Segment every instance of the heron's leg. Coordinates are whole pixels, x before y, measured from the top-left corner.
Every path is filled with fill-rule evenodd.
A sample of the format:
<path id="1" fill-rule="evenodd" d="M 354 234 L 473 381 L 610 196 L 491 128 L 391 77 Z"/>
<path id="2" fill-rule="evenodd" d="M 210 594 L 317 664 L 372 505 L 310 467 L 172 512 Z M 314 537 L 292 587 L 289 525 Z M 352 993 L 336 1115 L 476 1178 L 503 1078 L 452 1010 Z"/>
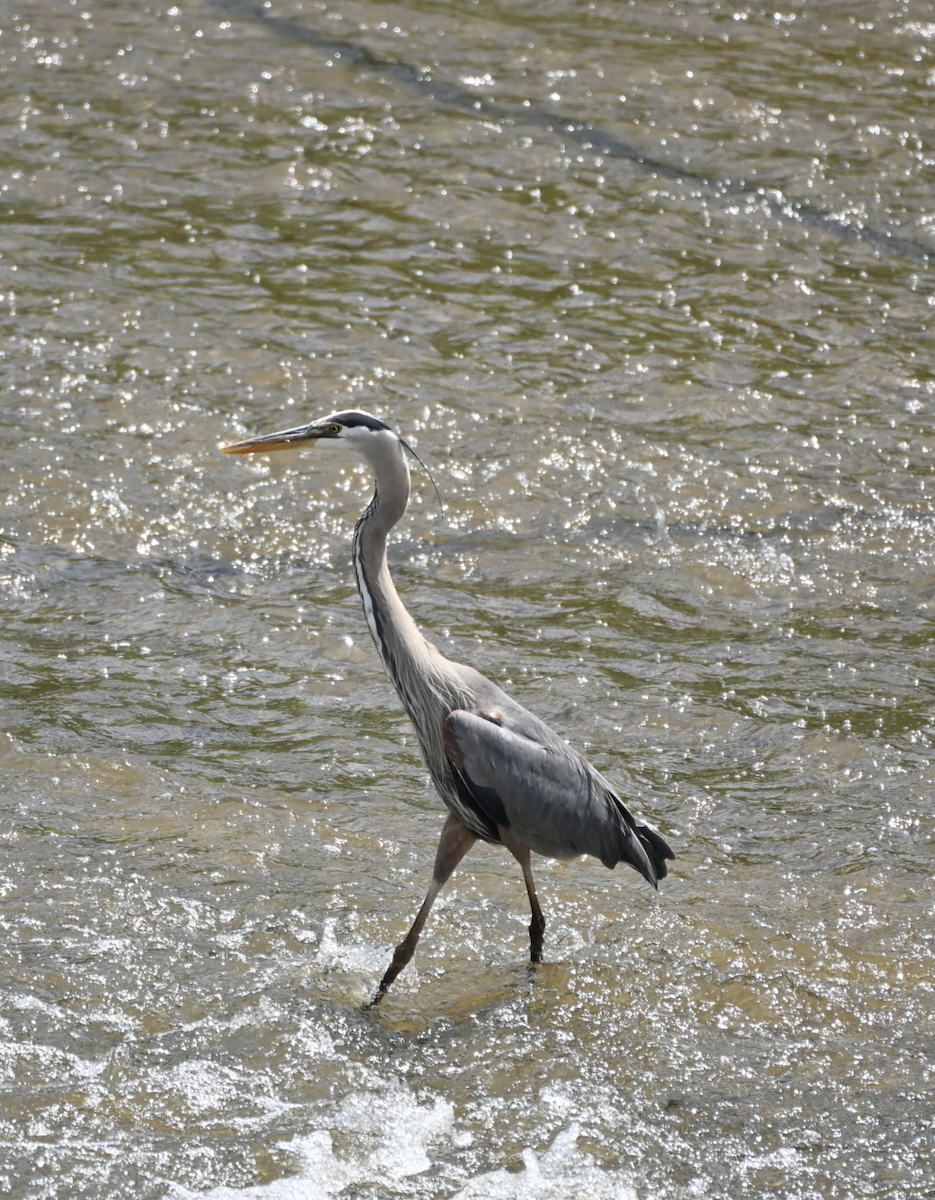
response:
<path id="1" fill-rule="evenodd" d="M 522 869 L 530 904 L 532 918 L 529 926 L 530 944 L 530 961 L 535 964 L 542 961 L 543 938 L 546 922 L 538 901 L 530 861 L 530 848 L 515 836 L 510 828 L 498 825 L 498 830 L 504 844 L 518 861 Z"/>
<path id="2" fill-rule="evenodd" d="M 382 980 L 376 993 L 368 1008 L 378 1005 L 397 976 L 411 959 L 426 919 L 439 892 L 458 864 L 478 838 L 450 813 L 443 828 L 436 856 L 431 887 L 405 939 L 396 947 L 392 961 Z"/>

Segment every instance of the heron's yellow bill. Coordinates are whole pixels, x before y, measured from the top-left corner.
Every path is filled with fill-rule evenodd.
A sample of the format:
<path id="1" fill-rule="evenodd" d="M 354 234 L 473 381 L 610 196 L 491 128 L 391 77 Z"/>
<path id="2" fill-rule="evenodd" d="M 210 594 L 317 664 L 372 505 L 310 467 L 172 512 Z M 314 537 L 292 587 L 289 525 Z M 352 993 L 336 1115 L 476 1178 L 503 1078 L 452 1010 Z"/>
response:
<path id="1" fill-rule="evenodd" d="M 242 454 L 300 448 L 313 446 L 325 431 L 313 426 L 306 426 L 298 428 L 282 431 L 220 447 L 221 452 L 227 454 Z"/>

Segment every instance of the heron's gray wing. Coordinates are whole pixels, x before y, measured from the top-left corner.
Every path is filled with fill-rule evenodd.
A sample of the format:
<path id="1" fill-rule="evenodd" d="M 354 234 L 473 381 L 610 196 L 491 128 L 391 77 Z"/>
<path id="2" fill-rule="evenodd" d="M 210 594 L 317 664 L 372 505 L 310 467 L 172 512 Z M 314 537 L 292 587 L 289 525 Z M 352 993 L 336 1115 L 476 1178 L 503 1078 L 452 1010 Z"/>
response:
<path id="1" fill-rule="evenodd" d="M 611 868 L 623 860 L 641 872 L 654 887 L 667 872 L 665 859 L 673 857 L 670 848 L 656 832 L 638 823 L 595 770 L 581 757 L 554 739 L 549 746 L 514 732 L 495 719 L 456 709 L 446 718 L 444 731 L 447 756 L 471 800 L 490 823 L 509 826 L 530 848 L 550 857 L 564 858 L 590 853 Z"/>

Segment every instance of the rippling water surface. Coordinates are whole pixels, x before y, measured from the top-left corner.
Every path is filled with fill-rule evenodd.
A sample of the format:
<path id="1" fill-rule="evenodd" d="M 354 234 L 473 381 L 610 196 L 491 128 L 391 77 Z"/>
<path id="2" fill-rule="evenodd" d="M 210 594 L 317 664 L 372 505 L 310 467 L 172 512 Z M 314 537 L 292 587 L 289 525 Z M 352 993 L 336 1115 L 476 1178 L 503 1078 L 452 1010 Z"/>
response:
<path id="1" fill-rule="evenodd" d="M 0 19 L 2 363 L 0 957 L 0 1193 L 18 1198 L 617 1197 L 930 1197 L 933 1152 L 933 671 L 933 124 L 935 9 L 928 3 L 792 3 L 783 8 L 685 2 L 140 3 L 9 0 Z M 442 814 L 407 724 L 370 644 L 350 575 L 349 534 L 369 490 L 365 470 L 341 447 L 250 460 L 221 458 L 217 444 L 353 406 L 374 410 L 407 435 L 438 481 L 444 515 L 424 474 L 390 552 L 401 593 L 432 640 L 502 682 L 590 756 L 675 846 L 679 858 L 657 897 L 634 873 L 587 861 L 536 866 L 549 922 L 545 965 L 529 974 L 523 880 L 502 850 L 476 848 L 443 894 L 412 965 L 378 1013 L 360 1012 L 425 892 Z"/>

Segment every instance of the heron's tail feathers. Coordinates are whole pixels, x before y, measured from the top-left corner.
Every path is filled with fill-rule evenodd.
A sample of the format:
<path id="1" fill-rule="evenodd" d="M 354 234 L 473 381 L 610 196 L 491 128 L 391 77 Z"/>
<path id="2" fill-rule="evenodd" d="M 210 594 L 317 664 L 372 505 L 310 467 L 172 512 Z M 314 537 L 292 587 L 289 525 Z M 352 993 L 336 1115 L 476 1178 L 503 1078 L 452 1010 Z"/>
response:
<path id="1" fill-rule="evenodd" d="M 658 888 L 658 882 L 668 874 L 667 860 L 675 860 L 675 854 L 662 836 L 650 827 L 637 821 L 623 804 L 616 798 L 623 831 L 623 843 L 618 861 L 626 861 L 643 875 L 654 888 Z"/>
<path id="2" fill-rule="evenodd" d="M 674 860 L 675 855 L 669 845 L 655 830 L 645 825 L 635 825 L 633 830 L 642 847 L 651 868 L 651 874 L 644 870 L 642 872 L 654 887 L 658 886 L 658 881 L 668 874 L 667 860 Z"/>

